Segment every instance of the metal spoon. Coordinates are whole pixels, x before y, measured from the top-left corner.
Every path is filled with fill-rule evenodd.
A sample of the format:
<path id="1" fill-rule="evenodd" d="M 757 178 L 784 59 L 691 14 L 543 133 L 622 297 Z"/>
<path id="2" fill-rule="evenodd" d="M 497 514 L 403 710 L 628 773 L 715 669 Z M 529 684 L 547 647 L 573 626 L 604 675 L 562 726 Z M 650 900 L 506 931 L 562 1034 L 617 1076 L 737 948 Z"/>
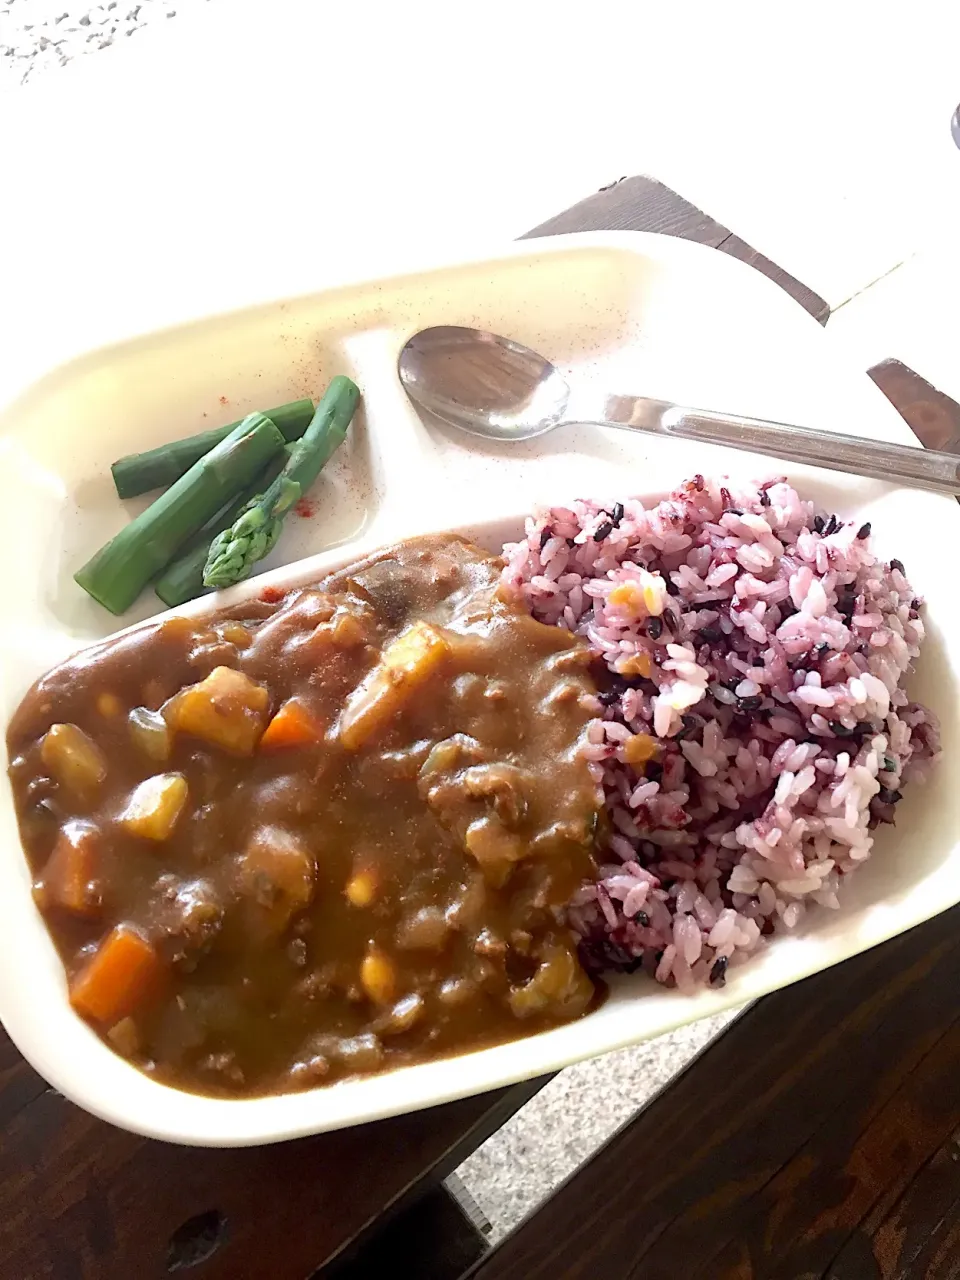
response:
<path id="1" fill-rule="evenodd" d="M 960 459 L 956 455 L 799 426 L 686 407 L 641 396 L 594 394 L 571 385 L 549 360 L 521 344 L 489 332 L 453 326 L 441 326 L 420 330 L 403 348 L 398 361 L 399 377 L 412 400 L 444 421 L 474 435 L 500 441 L 523 441 L 570 423 L 590 423 L 706 442 L 917 487 L 954 496 L 960 494 Z"/>

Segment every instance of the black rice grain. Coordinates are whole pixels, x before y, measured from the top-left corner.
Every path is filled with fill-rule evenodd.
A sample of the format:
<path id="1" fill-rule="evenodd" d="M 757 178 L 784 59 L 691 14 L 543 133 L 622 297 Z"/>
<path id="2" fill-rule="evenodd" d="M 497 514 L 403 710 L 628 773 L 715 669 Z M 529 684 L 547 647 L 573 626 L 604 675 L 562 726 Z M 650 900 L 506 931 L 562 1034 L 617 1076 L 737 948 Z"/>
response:
<path id="1" fill-rule="evenodd" d="M 710 985 L 723 987 L 725 985 L 726 977 L 726 973 L 728 966 L 728 958 L 724 956 L 720 956 L 715 961 L 710 971 L 709 980 Z"/>
<path id="2" fill-rule="evenodd" d="M 683 715 L 681 718 L 681 728 L 673 736 L 673 740 L 677 742 L 681 741 L 700 729 L 700 722 L 697 717 L 690 715 Z"/>
<path id="3" fill-rule="evenodd" d="M 872 526 L 870 522 L 865 522 L 859 529 L 856 535 L 857 540 L 864 540 L 870 536 Z"/>
<path id="4" fill-rule="evenodd" d="M 647 634 L 649 638 L 655 641 L 661 637 L 663 630 L 663 624 L 662 619 L 658 616 L 654 615 L 649 618 L 646 627 Z"/>
<path id="5" fill-rule="evenodd" d="M 624 505 L 619 502 L 614 505 L 613 512 L 611 513 L 613 526 L 618 528 L 625 514 Z"/>
<path id="6" fill-rule="evenodd" d="M 613 530 L 614 526 L 611 521 L 604 521 L 595 531 L 593 537 L 595 542 L 599 543 L 605 540 Z"/>
<path id="7" fill-rule="evenodd" d="M 856 605 L 856 596 L 852 594 L 844 594 L 839 597 L 837 603 L 837 611 L 843 617 L 846 622 L 850 621 L 854 613 Z"/>
<path id="8" fill-rule="evenodd" d="M 553 535 L 553 530 L 549 527 L 545 527 L 541 533 L 539 546 L 541 551 L 543 550 Z"/>
<path id="9" fill-rule="evenodd" d="M 846 728 L 840 721 L 829 722 L 830 728 L 837 737 L 850 737 L 855 735 L 855 730 Z"/>

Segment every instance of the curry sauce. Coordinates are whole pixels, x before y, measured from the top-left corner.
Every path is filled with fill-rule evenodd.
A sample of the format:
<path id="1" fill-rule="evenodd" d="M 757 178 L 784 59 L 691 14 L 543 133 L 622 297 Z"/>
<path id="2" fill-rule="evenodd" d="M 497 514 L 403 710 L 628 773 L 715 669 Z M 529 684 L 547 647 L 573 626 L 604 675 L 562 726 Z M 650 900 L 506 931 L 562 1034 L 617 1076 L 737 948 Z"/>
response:
<path id="1" fill-rule="evenodd" d="M 26 695 L 8 731 L 10 776 L 37 903 L 64 962 L 73 1004 L 117 1052 L 160 1080 L 199 1093 L 235 1096 L 287 1091 L 510 1039 L 580 1016 L 596 997 L 564 921 L 564 904 L 594 870 L 593 845 L 601 798 L 581 750 L 594 702 L 587 647 L 564 630 L 543 625 L 497 591 L 501 561 L 459 538 L 444 535 L 407 541 L 278 600 L 258 600 L 200 622 L 174 616 L 88 649 L 49 673 Z"/>

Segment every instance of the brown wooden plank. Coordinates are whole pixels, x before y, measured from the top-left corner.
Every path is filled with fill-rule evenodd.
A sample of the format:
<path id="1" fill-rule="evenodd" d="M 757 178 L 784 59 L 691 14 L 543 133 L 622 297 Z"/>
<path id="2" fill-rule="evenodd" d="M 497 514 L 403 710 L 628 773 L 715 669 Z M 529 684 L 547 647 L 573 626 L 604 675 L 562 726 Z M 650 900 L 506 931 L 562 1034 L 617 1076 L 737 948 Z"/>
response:
<path id="1" fill-rule="evenodd" d="M 30 1068 L 11 1042 L 4 1030 L 0 1025 L 0 1134 L 7 1123 L 22 1109 L 42 1093 L 47 1087 L 45 1081 Z"/>
<path id="2" fill-rule="evenodd" d="M 458 1280 L 489 1248 L 485 1237 L 445 1186 L 441 1183 L 387 1225 L 363 1246 L 351 1248 L 348 1255 L 337 1259 L 320 1270 L 311 1280 L 381 1280 L 385 1277 L 410 1277 L 414 1280 Z"/>
<path id="3" fill-rule="evenodd" d="M 881 1274 L 891 1280 L 913 1280 L 917 1277 L 940 1280 L 960 1274 L 960 1128 L 956 1128 L 940 1146 L 934 1155 L 906 1185 L 899 1196 L 884 1195 L 865 1220 L 864 1230 L 851 1237 L 830 1268 L 828 1280 L 861 1280 L 867 1267 L 880 1258 Z M 864 1249 L 868 1241 L 873 1250 Z"/>
<path id="4" fill-rule="evenodd" d="M 477 1280 L 812 1280 L 838 1268 L 836 1280 L 891 1280 L 902 1275 L 925 1280 L 959 1274 L 956 1254 L 944 1262 L 956 1223 L 944 1219 L 958 1192 L 957 1171 L 947 1166 L 960 1119 L 960 908 L 897 939 L 758 1003 L 476 1270 Z M 929 1194 L 936 1173 L 938 1193 Z"/>
<path id="5" fill-rule="evenodd" d="M 960 453 L 960 404 L 939 390 L 908 366 L 896 359 L 887 359 L 869 370 L 869 375 L 900 412 L 911 428 L 926 447 Z"/>
<path id="6" fill-rule="evenodd" d="M 441 1179 L 541 1086 L 535 1082 L 389 1121 L 306 1140 L 246 1150 L 191 1149 L 135 1137 L 92 1118 L 48 1088 L 26 1103 L 4 1124 L 0 1144 L 0 1276 L 24 1280 L 45 1277 L 115 1280 L 166 1275 L 170 1239 L 186 1220 L 215 1211 L 226 1219 L 222 1241 L 210 1259 L 188 1272 L 200 1280 L 239 1280 L 240 1276 L 270 1280 L 302 1280 L 428 1175 Z"/>
<path id="7" fill-rule="evenodd" d="M 524 238 L 593 230 L 639 230 L 670 235 L 718 248 L 731 234 L 729 230 L 661 182 L 643 175 L 624 178 L 593 194 L 526 233 Z"/>
<path id="8" fill-rule="evenodd" d="M 732 234 L 718 246 L 721 251 L 742 261 L 765 274 L 788 293 L 821 324 L 826 324 L 830 314 L 829 304 L 812 290 L 749 245 L 737 236 Z"/>
<path id="9" fill-rule="evenodd" d="M 527 233 L 528 237 L 594 230 L 640 230 L 676 236 L 717 248 L 751 265 L 776 282 L 820 322 L 824 324 L 829 316 L 829 306 L 822 298 L 681 196 L 655 179 L 645 176 L 635 176 L 622 179 L 587 198 Z"/>

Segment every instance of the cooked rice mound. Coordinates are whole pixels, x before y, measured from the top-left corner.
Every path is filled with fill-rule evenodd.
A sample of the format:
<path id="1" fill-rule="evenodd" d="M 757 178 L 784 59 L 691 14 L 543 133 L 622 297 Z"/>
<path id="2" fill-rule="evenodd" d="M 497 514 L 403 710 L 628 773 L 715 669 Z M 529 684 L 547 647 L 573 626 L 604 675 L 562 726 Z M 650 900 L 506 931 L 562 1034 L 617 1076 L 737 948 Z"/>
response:
<path id="1" fill-rule="evenodd" d="M 545 510 L 527 520 L 525 540 L 505 547 L 504 585 L 522 594 L 536 617 L 584 636 L 596 655 L 600 694 L 587 748 L 595 776 L 604 789 L 608 820 L 598 881 L 582 887 L 569 912 L 592 970 L 644 968 L 661 982 L 687 988 L 706 982 L 717 985 L 773 931 L 796 928 L 809 904 L 836 909 L 842 881 L 870 856 L 876 824 L 892 821 L 904 783 L 922 774 L 938 754 L 937 722 L 900 687 L 924 640 L 921 607 L 898 560 L 883 563 L 870 549 L 870 525 L 819 512 L 782 479 L 744 488 L 696 476 L 654 507 L 633 499 L 602 506 L 589 501 Z"/>

